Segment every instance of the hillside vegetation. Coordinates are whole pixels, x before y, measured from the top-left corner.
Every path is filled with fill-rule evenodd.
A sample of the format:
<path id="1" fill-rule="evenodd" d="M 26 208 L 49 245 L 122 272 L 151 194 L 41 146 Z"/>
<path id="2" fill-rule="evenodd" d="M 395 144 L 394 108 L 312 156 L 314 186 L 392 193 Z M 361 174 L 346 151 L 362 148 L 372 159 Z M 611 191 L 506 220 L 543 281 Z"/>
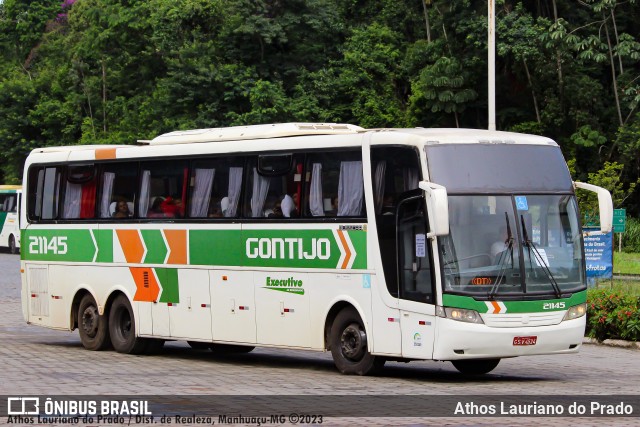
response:
<path id="1" fill-rule="evenodd" d="M 366 127 L 487 127 L 487 2 L 463 0 L 375 0 L 101 0 L 29 1 L 3 0 L 0 13 L 0 182 L 19 183 L 24 159 L 32 148 L 53 145 L 132 143 L 170 130 L 290 121 L 347 122 Z M 548 135 L 561 145 L 575 178 L 607 186 L 614 193 L 615 207 L 626 207 L 628 214 L 638 217 L 640 164 L 640 32 L 640 8 L 635 0 L 541 0 L 497 2 L 497 129 Z"/>

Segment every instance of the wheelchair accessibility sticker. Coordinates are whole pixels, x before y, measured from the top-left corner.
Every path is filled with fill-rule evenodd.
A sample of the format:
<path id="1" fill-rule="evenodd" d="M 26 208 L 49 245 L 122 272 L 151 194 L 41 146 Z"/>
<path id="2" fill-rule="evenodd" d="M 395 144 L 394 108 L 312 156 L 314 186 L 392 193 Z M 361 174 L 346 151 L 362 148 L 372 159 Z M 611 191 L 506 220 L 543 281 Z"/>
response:
<path id="1" fill-rule="evenodd" d="M 526 196 L 516 196 L 515 198 L 517 210 L 526 211 L 528 210 L 528 204 Z"/>

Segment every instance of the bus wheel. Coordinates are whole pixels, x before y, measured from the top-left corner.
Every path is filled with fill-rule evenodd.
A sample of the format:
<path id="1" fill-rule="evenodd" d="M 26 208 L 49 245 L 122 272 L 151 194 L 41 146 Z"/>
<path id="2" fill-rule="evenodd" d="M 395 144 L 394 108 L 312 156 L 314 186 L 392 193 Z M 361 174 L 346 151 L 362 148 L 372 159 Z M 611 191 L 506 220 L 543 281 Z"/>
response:
<path id="1" fill-rule="evenodd" d="M 215 353 L 221 354 L 244 353 L 249 353 L 256 348 L 253 346 L 232 345 L 228 344 L 211 344 L 207 346 Z"/>
<path id="2" fill-rule="evenodd" d="M 500 361 L 500 359 L 478 359 L 474 360 L 456 360 L 451 362 L 457 370 L 461 373 L 471 375 L 480 375 L 485 374 L 491 371 L 496 368 Z"/>
<path id="3" fill-rule="evenodd" d="M 15 239 L 13 235 L 10 235 L 9 240 L 9 249 L 11 254 L 17 254 L 18 251 Z"/>
<path id="4" fill-rule="evenodd" d="M 82 344 L 86 349 L 95 351 L 102 350 L 109 346 L 110 342 L 109 338 L 107 317 L 99 315 L 97 305 L 91 294 L 85 294 L 79 305 L 78 312 L 78 329 Z"/>
<path id="5" fill-rule="evenodd" d="M 147 342 L 144 338 L 136 337 L 135 322 L 134 313 L 127 297 L 121 294 L 116 297 L 111 306 L 109 317 L 109 330 L 113 346 L 116 351 L 121 353 L 136 354 L 144 353 L 147 349 Z"/>
<path id="6" fill-rule="evenodd" d="M 363 323 L 355 309 L 351 308 L 346 308 L 339 312 L 332 325 L 330 335 L 330 346 L 333 359 L 336 366 L 341 373 L 346 374 L 366 375 L 380 370 L 386 361 L 382 358 L 374 356 L 369 353 L 367 347 L 367 336 Z"/>

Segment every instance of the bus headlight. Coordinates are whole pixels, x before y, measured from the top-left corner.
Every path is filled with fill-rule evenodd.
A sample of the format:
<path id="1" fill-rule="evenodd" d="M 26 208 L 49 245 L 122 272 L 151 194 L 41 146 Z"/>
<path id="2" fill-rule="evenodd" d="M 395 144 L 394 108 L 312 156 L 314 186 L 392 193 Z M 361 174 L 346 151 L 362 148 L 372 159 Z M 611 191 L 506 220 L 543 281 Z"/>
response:
<path id="1" fill-rule="evenodd" d="M 566 313 L 563 319 L 564 320 L 562 321 L 575 319 L 584 316 L 586 313 L 586 303 L 581 304 L 570 307 L 568 311 Z"/>
<path id="2" fill-rule="evenodd" d="M 484 324 L 483 320 L 478 312 L 474 310 L 465 309 L 449 307 L 436 306 L 436 315 L 440 317 L 447 318 L 454 320 L 471 323 Z"/>

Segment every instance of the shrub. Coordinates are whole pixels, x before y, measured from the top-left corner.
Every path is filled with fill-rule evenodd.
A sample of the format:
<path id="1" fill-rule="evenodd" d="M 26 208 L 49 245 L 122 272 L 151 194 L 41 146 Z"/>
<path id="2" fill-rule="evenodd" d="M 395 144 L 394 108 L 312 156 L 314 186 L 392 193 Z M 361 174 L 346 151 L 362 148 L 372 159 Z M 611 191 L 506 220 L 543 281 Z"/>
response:
<path id="1" fill-rule="evenodd" d="M 624 233 L 622 239 L 623 247 L 623 251 L 629 253 L 640 252 L 640 220 L 636 218 L 628 218 L 626 224 Z"/>
<path id="2" fill-rule="evenodd" d="M 588 291 L 587 304 L 587 322 L 586 335 L 601 341 L 608 339 L 621 339 L 633 341 L 640 341 L 640 297 L 628 295 L 624 295 L 617 291 L 609 289 L 593 289 Z"/>

